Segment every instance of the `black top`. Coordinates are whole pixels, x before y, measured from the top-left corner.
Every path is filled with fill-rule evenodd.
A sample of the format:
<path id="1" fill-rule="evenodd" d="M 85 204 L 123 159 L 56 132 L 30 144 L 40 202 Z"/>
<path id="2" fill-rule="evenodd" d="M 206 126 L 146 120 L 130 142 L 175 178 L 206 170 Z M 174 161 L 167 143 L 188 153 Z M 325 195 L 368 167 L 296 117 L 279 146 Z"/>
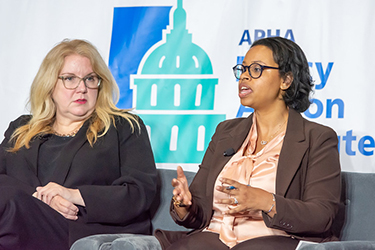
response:
<path id="1" fill-rule="evenodd" d="M 73 137 L 63 137 L 55 135 L 50 135 L 45 142 L 40 145 L 38 159 L 37 175 L 40 181 L 42 186 L 44 186 L 50 182 L 53 174 L 55 170 L 63 149 Z"/>

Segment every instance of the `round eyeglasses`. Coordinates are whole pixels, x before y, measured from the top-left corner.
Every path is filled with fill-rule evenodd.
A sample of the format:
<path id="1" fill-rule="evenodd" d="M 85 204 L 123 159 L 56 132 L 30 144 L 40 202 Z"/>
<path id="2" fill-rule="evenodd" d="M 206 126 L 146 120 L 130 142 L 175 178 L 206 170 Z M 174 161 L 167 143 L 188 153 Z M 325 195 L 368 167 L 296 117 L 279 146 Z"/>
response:
<path id="1" fill-rule="evenodd" d="M 253 63 L 248 66 L 243 65 L 241 64 L 237 64 L 237 65 L 233 67 L 233 72 L 236 78 L 239 79 L 240 79 L 241 76 L 246 70 L 247 69 L 251 78 L 255 79 L 260 78 L 264 69 L 279 69 L 278 67 L 274 67 L 262 65 L 258 63 Z"/>
<path id="2" fill-rule="evenodd" d="M 100 85 L 101 81 L 101 78 L 96 75 L 88 75 L 82 78 L 79 77 L 74 75 L 67 75 L 65 76 L 59 76 L 58 79 L 61 79 L 65 88 L 67 89 L 71 89 L 72 90 L 77 88 L 82 80 L 87 88 L 92 89 L 98 89 Z"/>

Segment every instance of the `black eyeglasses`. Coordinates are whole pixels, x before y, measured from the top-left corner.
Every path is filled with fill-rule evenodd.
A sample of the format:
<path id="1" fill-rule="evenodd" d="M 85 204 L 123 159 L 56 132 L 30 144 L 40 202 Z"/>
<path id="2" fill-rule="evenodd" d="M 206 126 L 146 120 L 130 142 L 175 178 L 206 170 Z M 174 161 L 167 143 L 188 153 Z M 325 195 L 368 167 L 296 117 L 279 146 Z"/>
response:
<path id="1" fill-rule="evenodd" d="M 61 79 L 65 88 L 67 89 L 71 89 L 72 90 L 77 88 L 82 80 L 87 88 L 92 89 L 98 89 L 100 85 L 101 81 L 101 78 L 94 74 L 90 74 L 82 78 L 78 77 L 79 76 L 71 75 L 59 76 L 58 79 Z"/>
<path id="2" fill-rule="evenodd" d="M 274 67 L 262 65 L 258 63 L 253 63 L 248 66 L 243 65 L 241 64 L 237 64 L 237 65 L 233 67 L 233 72 L 236 78 L 239 79 L 240 79 L 241 75 L 246 71 L 246 68 L 248 71 L 250 76 L 254 79 L 260 78 L 264 69 L 279 69 L 278 67 Z"/>

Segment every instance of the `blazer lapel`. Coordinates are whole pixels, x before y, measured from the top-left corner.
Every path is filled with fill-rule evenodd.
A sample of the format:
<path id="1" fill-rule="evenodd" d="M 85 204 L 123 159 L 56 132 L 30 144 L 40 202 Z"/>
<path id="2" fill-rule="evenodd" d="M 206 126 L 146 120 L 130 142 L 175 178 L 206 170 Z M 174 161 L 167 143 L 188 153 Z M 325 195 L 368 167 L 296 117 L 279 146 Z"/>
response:
<path id="1" fill-rule="evenodd" d="M 52 182 L 59 183 L 57 184 L 63 185 L 65 181 L 67 176 L 73 160 L 75 156 L 79 150 L 84 144 L 87 141 L 86 136 L 86 132 L 89 125 L 90 124 L 86 121 L 85 123 L 73 139 L 62 149 L 59 161 L 58 160 L 56 168 L 52 176 L 51 181 Z"/>
<path id="2" fill-rule="evenodd" d="M 24 149 L 25 151 L 25 158 L 28 163 L 29 167 L 34 174 L 35 176 L 34 181 L 39 185 L 41 184 L 38 178 L 38 167 L 37 169 L 38 163 L 38 158 L 40 145 L 46 140 L 48 135 L 46 136 L 39 136 L 37 137 L 31 142 L 30 147 L 28 150 Z"/>
<path id="3" fill-rule="evenodd" d="M 283 145 L 280 154 L 276 178 L 276 193 L 280 195 L 284 196 L 296 172 L 300 166 L 302 159 L 308 148 L 308 143 L 306 140 L 304 132 L 304 124 L 302 116 L 296 111 L 290 108 L 289 111 L 289 116 L 286 133 L 284 139 Z"/>
<path id="4" fill-rule="evenodd" d="M 24 151 L 28 151 L 27 154 L 26 160 L 29 162 L 29 165 L 33 173 L 37 176 L 37 165 L 39 148 L 41 144 L 43 139 L 41 139 L 37 138 L 31 145 L 30 149 Z"/>

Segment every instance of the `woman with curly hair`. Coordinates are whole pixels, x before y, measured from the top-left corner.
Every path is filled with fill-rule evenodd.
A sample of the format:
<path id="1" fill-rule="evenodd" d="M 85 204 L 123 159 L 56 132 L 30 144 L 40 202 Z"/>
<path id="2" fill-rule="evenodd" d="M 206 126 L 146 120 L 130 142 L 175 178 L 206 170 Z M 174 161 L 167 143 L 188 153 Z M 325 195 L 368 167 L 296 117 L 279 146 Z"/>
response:
<path id="1" fill-rule="evenodd" d="M 316 242 L 334 240 L 332 225 L 338 209 L 340 194 L 340 167 L 336 133 L 330 128 L 304 119 L 300 114 L 310 106 L 309 95 L 313 86 L 308 64 L 305 55 L 298 45 L 291 41 L 280 37 L 260 39 L 253 43 L 242 63 L 233 67 L 234 74 L 238 80 L 238 95 L 243 105 L 254 109 L 254 113 L 247 118 L 240 118 L 224 121 L 218 125 L 194 180 L 189 188 L 181 166 L 177 170 L 177 178 L 171 181 L 174 188 L 171 206 L 171 215 L 178 224 L 194 230 L 189 232 L 172 232 L 157 230 L 155 234 L 164 249 L 237 249 L 295 249 L 301 239 Z"/>

